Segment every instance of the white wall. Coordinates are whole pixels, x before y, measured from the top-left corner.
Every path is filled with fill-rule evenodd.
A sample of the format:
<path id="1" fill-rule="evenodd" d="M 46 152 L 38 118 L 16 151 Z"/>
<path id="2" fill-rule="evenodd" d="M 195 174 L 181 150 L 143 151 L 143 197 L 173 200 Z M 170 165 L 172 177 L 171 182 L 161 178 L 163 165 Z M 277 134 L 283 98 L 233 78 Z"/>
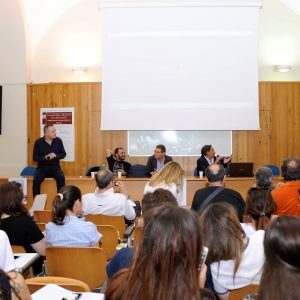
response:
<path id="1" fill-rule="evenodd" d="M 2 94 L 2 133 L 0 136 L 0 177 L 14 176 L 18 175 L 22 169 L 27 163 L 27 118 L 26 95 L 26 59 L 24 26 L 21 12 L 18 0 L 2 0 L 0 10 L 0 21 L 1 19 L 0 34 L 1 45 L 0 52 L 0 83 L 3 87 Z"/>

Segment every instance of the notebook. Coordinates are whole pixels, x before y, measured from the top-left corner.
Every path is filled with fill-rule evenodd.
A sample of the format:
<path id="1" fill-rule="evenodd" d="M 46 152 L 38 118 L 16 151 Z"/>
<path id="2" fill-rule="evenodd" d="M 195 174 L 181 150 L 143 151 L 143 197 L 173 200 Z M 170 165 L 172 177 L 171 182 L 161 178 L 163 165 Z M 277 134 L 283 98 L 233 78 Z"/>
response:
<path id="1" fill-rule="evenodd" d="M 253 163 L 245 162 L 247 163 L 230 163 L 229 169 L 228 172 L 230 177 L 253 177 Z"/>

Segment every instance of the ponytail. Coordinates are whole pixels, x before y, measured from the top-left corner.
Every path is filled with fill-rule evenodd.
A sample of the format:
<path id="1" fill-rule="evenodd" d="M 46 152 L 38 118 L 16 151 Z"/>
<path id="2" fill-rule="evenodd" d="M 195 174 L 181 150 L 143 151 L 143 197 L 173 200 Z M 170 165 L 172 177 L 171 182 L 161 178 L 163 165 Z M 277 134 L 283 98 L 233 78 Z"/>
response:
<path id="1" fill-rule="evenodd" d="M 69 210 L 73 211 L 73 207 L 75 203 L 78 199 L 81 201 L 81 192 L 79 188 L 75 186 L 69 185 L 71 186 L 67 186 L 63 187 L 53 200 L 52 205 L 52 222 L 58 225 L 63 225 L 64 223 L 64 219 L 66 216 L 66 211 Z"/>

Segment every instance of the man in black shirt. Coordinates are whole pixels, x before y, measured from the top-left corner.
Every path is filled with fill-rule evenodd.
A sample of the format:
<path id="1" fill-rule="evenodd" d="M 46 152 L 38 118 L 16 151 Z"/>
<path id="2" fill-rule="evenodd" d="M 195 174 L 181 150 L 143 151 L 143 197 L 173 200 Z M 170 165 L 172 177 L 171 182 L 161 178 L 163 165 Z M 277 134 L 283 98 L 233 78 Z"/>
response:
<path id="1" fill-rule="evenodd" d="M 114 156 L 112 150 L 108 149 L 107 150 L 107 161 L 109 166 L 109 170 L 115 174 L 113 175 L 117 175 L 118 170 L 122 170 L 122 175 L 126 175 L 131 165 L 130 163 L 125 161 L 125 157 L 126 157 L 124 149 L 119 147 L 114 150 Z"/>
<path id="2" fill-rule="evenodd" d="M 43 181 L 46 177 L 55 178 L 57 186 L 57 191 L 65 185 L 65 178 L 60 166 L 59 160 L 64 158 L 66 155 L 62 140 L 58 137 L 56 137 L 56 128 L 52 125 L 44 125 L 44 136 L 36 140 L 34 145 L 33 154 L 33 160 L 38 162 L 38 167 L 34 177 L 33 184 L 33 197 L 40 193 L 40 186 Z"/>
<path id="3" fill-rule="evenodd" d="M 228 203 L 234 207 L 241 223 L 243 221 L 243 217 L 245 205 L 245 203 L 241 195 L 236 191 L 224 187 L 225 174 L 226 174 L 225 170 L 223 166 L 218 164 L 212 164 L 206 168 L 206 179 L 208 182 L 209 187 L 200 189 L 195 193 L 192 204 L 191 209 L 200 212 L 209 204 L 223 201 Z M 203 202 L 214 193 L 215 193 L 211 199 L 205 203 Z"/>

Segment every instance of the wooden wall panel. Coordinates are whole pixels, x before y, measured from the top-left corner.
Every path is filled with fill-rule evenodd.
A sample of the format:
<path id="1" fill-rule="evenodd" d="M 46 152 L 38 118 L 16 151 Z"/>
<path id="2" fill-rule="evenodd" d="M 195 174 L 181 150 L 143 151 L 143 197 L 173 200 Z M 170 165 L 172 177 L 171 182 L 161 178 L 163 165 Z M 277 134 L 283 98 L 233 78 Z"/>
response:
<path id="1" fill-rule="evenodd" d="M 91 166 L 102 164 L 106 164 L 106 148 L 113 149 L 121 145 L 127 150 L 127 131 L 100 131 L 101 93 L 101 83 L 52 83 L 46 84 L 28 85 L 28 164 L 33 164 L 32 155 L 33 143 L 39 136 L 39 116 L 41 107 L 75 107 L 75 152 L 76 158 L 75 162 L 63 162 L 62 166 L 66 176 L 84 175 L 86 170 Z M 283 159 L 290 155 L 300 155 L 300 145 L 299 133 L 300 127 L 300 83 L 263 82 L 259 83 L 259 93 L 260 121 L 261 131 L 233 131 L 233 162 L 254 162 L 255 168 L 267 164 L 281 165 Z M 193 157 L 176 157 L 173 159 L 181 164 L 188 176 L 192 175 L 195 167 L 197 158 Z M 132 163 L 146 163 L 147 157 L 129 157 L 128 160 Z"/>

